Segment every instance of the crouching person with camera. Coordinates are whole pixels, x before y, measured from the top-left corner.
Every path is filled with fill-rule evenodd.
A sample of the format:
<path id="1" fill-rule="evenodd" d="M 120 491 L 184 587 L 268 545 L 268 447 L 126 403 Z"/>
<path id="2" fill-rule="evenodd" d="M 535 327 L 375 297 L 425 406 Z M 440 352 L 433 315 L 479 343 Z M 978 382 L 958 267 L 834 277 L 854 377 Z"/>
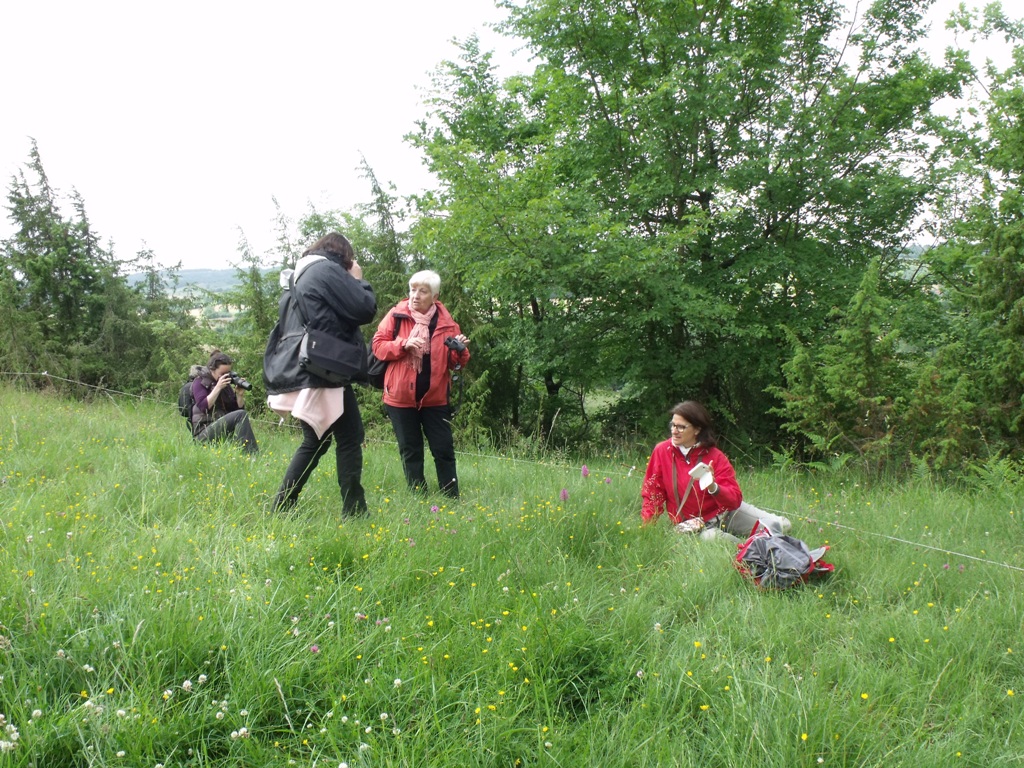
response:
<path id="1" fill-rule="evenodd" d="M 244 450 L 252 455 L 258 452 L 258 445 L 247 413 L 244 408 L 244 391 L 251 389 L 251 384 L 232 370 L 233 359 L 217 349 L 211 355 L 207 365 L 192 383 L 193 404 L 191 421 L 193 437 L 198 442 L 210 442 L 230 438 L 242 444 Z"/>
<path id="2" fill-rule="evenodd" d="M 415 273 L 409 280 L 409 297 L 398 302 L 381 321 L 372 341 L 372 351 L 377 358 L 389 363 L 385 374 L 383 400 L 396 437 L 407 483 L 412 489 L 424 489 L 426 485 L 424 470 L 424 435 L 433 456 L 439 491 L 453 499 L 460 496 L 451 423 L 452 413 L 450 403 L 451 371 L 465 366 L 469 359 L 468 341 L 448 311 L 438 300 L 441 281 L 437 272 L 427 270 Z"/>

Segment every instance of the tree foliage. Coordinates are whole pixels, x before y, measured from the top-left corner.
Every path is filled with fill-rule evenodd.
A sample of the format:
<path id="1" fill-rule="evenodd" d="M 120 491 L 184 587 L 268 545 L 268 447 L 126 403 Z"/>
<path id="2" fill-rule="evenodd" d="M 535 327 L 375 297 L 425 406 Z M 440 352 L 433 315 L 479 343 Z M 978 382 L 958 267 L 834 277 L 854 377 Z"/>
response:
<path id="1" fill-rule="evenodd" d="M 75 191 L 70 195 L 71 215 L 63 213 L 59 193 L 52 187 L 44 169 L 38 148 L 33 142 L 27 166 L 12 179 L 7 196 L 7 213 L 15 228 L 14 234 L 3 242 L 3 264 L 0 273 L 0 307 L 6 319 L 0 338 L 0 362 L 6 370 L 27 373 L 48 373 L 94 385 L 102 384 L 137 391 L 164 382 L 171 367 L 180 357 L 175 348 L 183 342 L 194 342 L 194 325 L 185 308 L 162 295 L 154 269 L 147 283 L 132 289 L 121 274 L 122 265 L 108 248 L 103 247 L 87 216 L 83 199 Z M 145 265 L 153 255 L 142 251 L 131 264 Z"/>
<path id="2" fill-rule="evenodd" d="M 442 183 L 440 191 L 419 200 L 425 218 L 417 224 L 417 249 L 463 286 L 489 366 L 503 372 L 504 393 L 492 382 L 493 417 L 529 429 L 533 418 L 523 407 L 541 409 L 540 429 L 550 429 L 554 414 L 597 386 L 623 385 L 624 410 L 637 401 L 650 424 L 676 399 L 699 397 L 751 435 L 770 442 L 780 436 L 768 413 L 777 402 L 764 391 L 781 382 L 781 365 L 791 349 L 785 329 L 807 342 L 835 321 L 834 309 L 846 306 L 872 263 L 895 265 L 929 185 L 917 162 L 926 158 L 930 108 L 939 97 L 958 93 L 967 71 L 959 63 L 935 67 L 917 50 L 924 2 L 874 3 L 861 20 L 844 19 L 844 4 L 819 0 L 729 3 L 530 0 L 522 4 L 507 3 L 507 31 L 525 39 L 538 64 L 535 73 L 500 81 L 475 39 L 463 44 L 461 60 L 444 63 L 436 76 L 430 114 L 413 137 Z"/>

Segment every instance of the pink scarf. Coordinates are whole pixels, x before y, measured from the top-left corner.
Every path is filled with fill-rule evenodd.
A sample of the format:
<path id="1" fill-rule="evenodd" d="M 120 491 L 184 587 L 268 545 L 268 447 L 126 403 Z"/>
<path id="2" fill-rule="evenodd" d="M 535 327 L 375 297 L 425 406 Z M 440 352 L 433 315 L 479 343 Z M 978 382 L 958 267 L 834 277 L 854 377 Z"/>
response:
<path id="1" fill-rule="evenodd" d="M 426 342 L 422 348 L 417 349 L 406 346 L 405 350 L 407 354 L 405 360 L 418 374 L 422 369 L 422 359 L 424 355 L 429 355 L 430 343 L 429 323 L 438 310 L 436 304 L 432 304 L 427 312 L 421 313 L 409 308 L 410 315 L 414 321 L 414 327 L 407 339 L 421 338 Z"/>

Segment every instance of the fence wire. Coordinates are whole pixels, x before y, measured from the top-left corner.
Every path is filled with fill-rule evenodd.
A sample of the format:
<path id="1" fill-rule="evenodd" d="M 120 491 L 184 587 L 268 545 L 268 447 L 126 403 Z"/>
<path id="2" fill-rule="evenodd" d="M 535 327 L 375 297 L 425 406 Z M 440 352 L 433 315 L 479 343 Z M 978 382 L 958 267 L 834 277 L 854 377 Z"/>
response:
<path id="1" fill-rule="evenodd" d="M 832 521 L 822 521 L 812 517 L 798 516 L 802 520 L 821 526 L 844 530 L 858 537 L 873 537 L 972 561 L 1023 573 L 1024 568 L 1007 563 L 979 557 L 894 536 L 855 528 Z M 110 396 L 115 395 L 177 408 L 177 404 L 149 396 L 121 391 L 98 385 L 93 385 L 44 372 L 39 373 L 0 371 L 0 376 L 29 378 L 34 377 L 63 382 L 95 391 Z M 512 457 L 500 456 L 479 452 L 457 451 L 457 455 L 500 462 L 542 467 L 565 471 L 580 471 L 579 466 Z M 637 472 L 637 465 L 630 465 L 627 471 L 603 469 L 591 472 L 596 475 L 614 476 L 630 478 Z M 298 425 L 289 423 L 283 418 L 273 420 L 252 418 L 255 423 L 299 430 Z M 783 511 L 761 506 L 760 509 L 785 517 L 789 514 Z M 368 443 L 383 445 L 381 441 L 367 440 Z"/>

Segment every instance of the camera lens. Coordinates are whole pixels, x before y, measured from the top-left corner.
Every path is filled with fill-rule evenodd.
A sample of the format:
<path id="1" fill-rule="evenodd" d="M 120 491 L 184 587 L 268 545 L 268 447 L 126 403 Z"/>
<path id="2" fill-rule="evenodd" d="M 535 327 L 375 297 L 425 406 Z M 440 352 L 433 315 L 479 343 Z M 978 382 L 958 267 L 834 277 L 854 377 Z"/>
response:
<path id="1" fill-rule="evenodd" d="M 229 374 L 232 385 L 242 388 L 243 390 L 250 391 L 252 388 L 252 384 L 233 371 Z"/>

